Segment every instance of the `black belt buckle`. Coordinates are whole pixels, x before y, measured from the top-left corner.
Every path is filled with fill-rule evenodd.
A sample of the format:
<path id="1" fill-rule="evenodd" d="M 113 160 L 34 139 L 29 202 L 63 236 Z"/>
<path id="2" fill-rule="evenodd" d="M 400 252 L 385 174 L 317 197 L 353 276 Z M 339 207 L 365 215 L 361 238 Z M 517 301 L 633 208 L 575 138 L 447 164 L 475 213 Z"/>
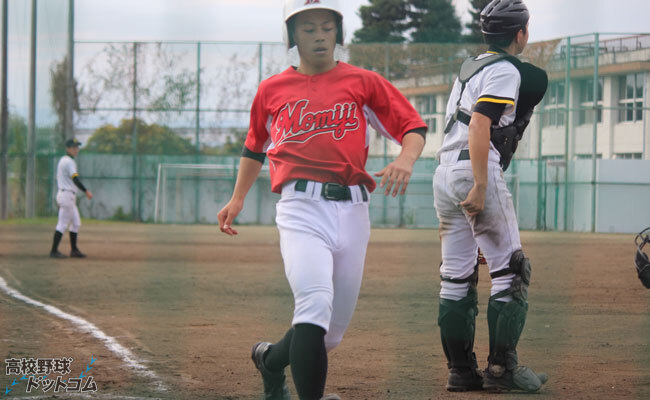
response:
<path id="1" fill-rule="evenodd" d="M 341 201 L 339 200 L 344 200 L 349 196 L 346 196 L 349 189 L 345 186 L 332 182 L 327 182 L 322 184 L 322 195 L 325 199 L 330 200 Z"/>

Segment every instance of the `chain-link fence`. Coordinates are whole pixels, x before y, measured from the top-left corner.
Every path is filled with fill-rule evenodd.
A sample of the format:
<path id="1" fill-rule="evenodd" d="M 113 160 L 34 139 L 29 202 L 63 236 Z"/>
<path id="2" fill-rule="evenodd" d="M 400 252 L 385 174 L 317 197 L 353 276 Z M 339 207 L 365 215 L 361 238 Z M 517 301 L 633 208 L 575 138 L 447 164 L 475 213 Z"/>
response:
<path id="1" fill-rule="evenodd" d="M 250 107 L 259 82 L 297 62 L 296 50 L 287 52 L 282 43 L 154 42 L 79 42 L 73 47 L 77 105 L 73 132 L 85 145 L 78 160 L 81 175 L 96 194 L 92 202 L 81 200 L 82 215 L 99 218 L 121 218 L 148 221 L 154 219 L 157 171 L 160 164 L 214 164 L 236 168 L 238 153 L 247 128 Z M 624 194 L 628 202 L 650 194 L 650 183 L 645 176 L 629 171 L 649 170 L 647 89 L 650 66 L 650 35 L 596 34 L 529 44 L 522 58 L 549 71 L 550 87 L 522 142 L 515 161 L 507 175 L 518 206 L 521 227 L 532 229 L 635 231 L 637 218 L 621 215 L 619 221 L 610 221 L 609 196 Z M 430 179 L 436 164 L 431 155 L 441 141 L 446 99 L 463 59 L 486 49 L 484 44 L 352 44 L 336 52 L 339 59 L 378 72 L 398 86 L 416 106 L 430 126 L 428 154 L 417 163 L 415 176 L 406 198 L 384 199 L 374 196 L 371 219 L 376 226 L 436 226 Z M 192 175 L 172 178 L 176 189 L 166 191 L 167 205 L 180 200 L 160 220 L 181 223 L 211 222 L 233 186 L 230 177 Z M 54 166 L 61 153 L 62 128 L 52 123 L 40 125 L 37 134 L 37 216 L 54 213 Z M 10 153 L 10 216 L 24 216 L 25 152 L 18 147 Z M 272 223 L 273 209 L 267 210 L 275 198 L 268 194 L 268 178 L 262 176 L 254 191 L 253 207 L 240 217 L 241 222 Z M 379 170 L 394 154 L 376 138 L 367 170 Z M 53 88 L 57 77 L 50 72 L 49 81 L 43 76 L 44 85 Z M 23 130 L 18 122 L 11 137 L 20 138 Z M 64 62 L 64 52 L 51 65 Z M 650 220 L 646 206 L 642 218 Z M 57 111 L 49 110 L 55 123 Z"/>

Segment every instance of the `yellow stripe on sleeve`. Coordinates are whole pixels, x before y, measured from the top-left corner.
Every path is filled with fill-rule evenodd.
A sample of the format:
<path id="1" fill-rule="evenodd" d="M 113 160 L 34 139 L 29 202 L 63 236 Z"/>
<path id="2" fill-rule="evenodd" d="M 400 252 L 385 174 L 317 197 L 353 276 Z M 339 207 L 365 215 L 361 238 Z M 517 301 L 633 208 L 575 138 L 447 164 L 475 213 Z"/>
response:
<path id="1" fill-rule="evenodd" d="M 499 54 L 499 53 L 492 51 L 488 51 L 485 53 L 492 54 Z"/>
<path id="2" fill-rule="evenodd" d="M 500 99 L 488 97 L 483 97 L 478 99 L 476 103 L 483 102 L 489 102 L 501 104 L 509 104 L 513 106 L 515 106 L 514 100 L 506 99 Z"/>
<path id="3" fill-rule="evenodd" d="M 80 175 L 77 173 L 75 173 L 70 177 L 74 179 L 76 177 Z"/>

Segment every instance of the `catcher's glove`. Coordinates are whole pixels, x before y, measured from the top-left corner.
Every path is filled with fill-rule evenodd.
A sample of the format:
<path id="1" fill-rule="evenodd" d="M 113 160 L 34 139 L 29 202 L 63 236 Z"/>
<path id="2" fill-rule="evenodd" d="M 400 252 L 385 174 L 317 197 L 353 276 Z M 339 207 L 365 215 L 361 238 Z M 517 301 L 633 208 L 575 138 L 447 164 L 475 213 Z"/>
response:
<path id="1" fill-rule="evenodd" d="M 650 227 L 644 230 L 638 234 L 635 238 L 635 243 L 637 247 L 637 250 L 635 259 L 638 276 L 641 281 L 646 288 L 650 289 L 650 262 L 647 254 L 644 253 L 643 248 L 646 244 L 650 243 Z"/>

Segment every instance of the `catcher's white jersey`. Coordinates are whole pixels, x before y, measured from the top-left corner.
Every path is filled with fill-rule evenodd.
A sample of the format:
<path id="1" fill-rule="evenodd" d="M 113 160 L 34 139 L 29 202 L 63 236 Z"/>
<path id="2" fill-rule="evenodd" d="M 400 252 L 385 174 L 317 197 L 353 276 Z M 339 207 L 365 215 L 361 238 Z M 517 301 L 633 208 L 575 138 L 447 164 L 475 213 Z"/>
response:
<path id="1" fill-rule="evenodd" d="M 503 60 L 486 66 L 468 81 L 462 95 L 460 106 L 465 113 L 471 115 L 475 105 L 483 101 L 494 103 L 507 104 L 498 126 L 506 126 L 512 124 L 515 118 L 515 113 L 521 79 L 519 72 L 511 62 Z M 468 126 L 460 122 L 456 122 L 449 133 L 444 138 L 443 144 L 437 153 L 439 158 L 442 153 L 452 150 L 460 150 L 469 148 L 468 133 Z M 456 110 L 458 100 L 461 90 L 461 82 L 456 78 L 448 103 L 446 111 L 446 122 L 448 122 Z M 500 155 L 490 142 L 489 161 L 500 162 Z M 480 59 L 490 55 L 490 53 L 486 53 L 476 58 Z"/>

